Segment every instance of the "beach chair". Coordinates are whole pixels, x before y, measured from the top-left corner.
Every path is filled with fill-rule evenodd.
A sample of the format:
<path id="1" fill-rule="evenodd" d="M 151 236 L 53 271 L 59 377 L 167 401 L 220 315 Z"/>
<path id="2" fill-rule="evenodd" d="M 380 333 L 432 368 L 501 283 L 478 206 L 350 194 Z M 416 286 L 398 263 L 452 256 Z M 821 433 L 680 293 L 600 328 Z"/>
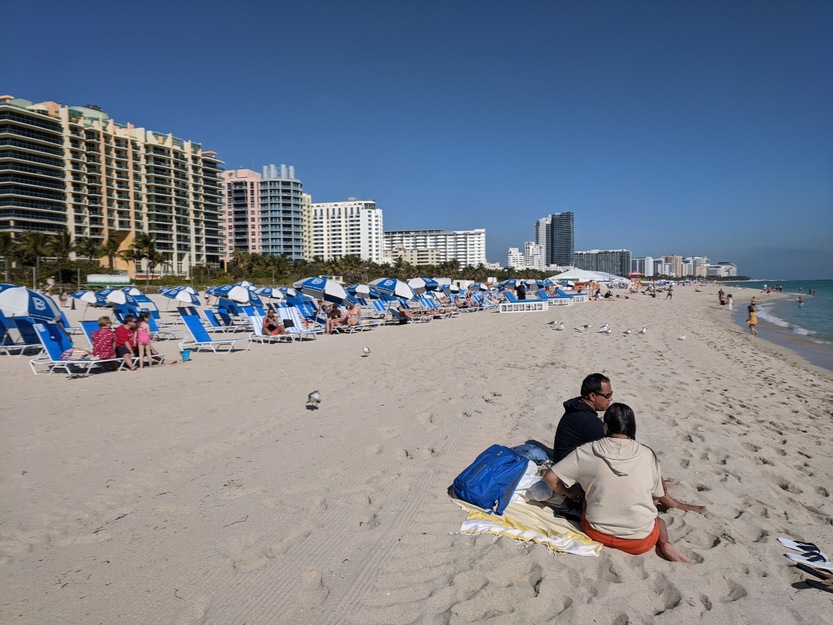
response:
<path id="1" fill-rule="evenodd" d="M 119 370 L 123 365 L 123 359 L 94 360 L 90 359 L 74 360 L 61 360 L 62 354 L 74 347 L 71 338 L 57 325 L 53 323 L 36 323 L 32 326 L 44 348 L 44 353 L 33 359 L 29 363 L 34 375 L 39 373 L 39 368 L 45 367 L 50 375 L 56 371 L 63 371 L 69 375 L 88 375 L 95 369 L 100 369 L 102 363 L 119 363 Z"/>
<path id="2" fill-rule="evenodd" d="M 27 353 L 31 354 L 38 354 L 43 351 L 43 347 L 33 327 L 33 321 L 26 317 L 16 317 L 8 318 L 0 316 L 0 348 L 0 352 L 10 355 L 14 353 L 19 356 Z M 15 340 L 11 332 L 12 328 L 16 330 L 19 336 L 19 340 Z"/>
<path id="3" fill-rule="evenodd" d="M 292 342 L 295 340 L 295 336 L 291 334 L 273 335 L 263 334 L 263 317 L 254 310 L 251 310 L 247 315 L 252 327 L 252 332 L 249 336 L 250 340 L 254 342 L 265 343 Z"/>
<path id="4" fill-rule="evenodd" d="M 318 335 L 322 334 L 326 331 L 313 320 L 303 318 L 297 307 L 287 304 L 279 304 L 277 310 L 280 318 L 285 327 L 287 334 L 294 336 L 300 339 L 316 339 Z"/>
<path id="5" fill-rule="evenodd" d="M 249 351 L 251 344 L 251 338 L 231 339 L 213 339 L 204 328 L 200 319 L 197 315 L 183 314 L 180 308 L 180 314 L 184 324 L 192 339 L 191 341 L 186 340 L 178 344 L 181 351 L 186 349 L 197 351 L 209 350 L 215 353 L 235 351 L 235 343 L 246 343 L 245 351 Z"/>

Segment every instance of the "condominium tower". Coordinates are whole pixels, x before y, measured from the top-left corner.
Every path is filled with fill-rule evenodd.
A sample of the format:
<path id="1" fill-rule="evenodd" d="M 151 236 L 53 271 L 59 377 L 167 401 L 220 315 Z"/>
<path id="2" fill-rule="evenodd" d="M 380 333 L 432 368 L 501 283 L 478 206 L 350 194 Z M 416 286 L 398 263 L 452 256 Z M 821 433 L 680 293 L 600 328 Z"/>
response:
<path id="1" fill-rule="evenodd" d="M 53 102 L 34 103 L 9 96 L 0 96 L 0 185 L 0 231 L 9 231 L 14 236 L 33 230 L 51 234 L 67 229 L 74 239 L 88 237 L 100 244 L 112 239 L 121 251 L 129 248 L 138 232 L 148 233 L 165 259 L 162 271 L 187 276 L 195 264 L 219 265 L 221 250 L 220 211 L 222 203 L 220 162 L 214 152 L 204 150 L 199 143 L 127 124 L 118 124 L 97 106 L 66 106 Z M 135 278 L 136 266 L 117 258 L 117 264 Z"/>
<path id="2" fill-rule="evenodd" d="M 304 203 L 302 182 L 295 178 L 295 166 L 279 165 L 281 166 L 270 165 L 263 167 L 260 185 L 260 202 L 262 237 L 262 253 L 277 255 L 283 254 L 290 260 L 299 260 L 304 258 Z"/>
<path id="3" fill-rule="evenodd" d="M 573 266 L 574 242 L 574 215 L 571 211 L 570 212 L 556 213 L 550 215 L 549 234 L 547 243 L 549 244 L 547 262 L 549 265 L 568 266 Z"/>
<path id="4" fill-rule="evenodd" d="M 227 262 L 232 258 L 235 249 L 248 253 L 260 253 L 262 230 L 261 225 L 260 192 L 261 177 L 259 173 L 248 169 L 238 169 L 223 172 L 226 199 L 223 224 L 225 240 L 223 260 Z"/>
<path id="5" fill-rule="evenodd" d="M 383 239 L 383 211 L 376 207 L 375 201 L 350 198 L 345 202 L 312 203 L 312 249 L 313 257 L 319 257 L 326 260 L 352 255 L 378 263 L 382 263 Z"/>
<path id="6" fill-rule="evenodd" d="M 437 263 L 452 261 L 457 261 L 461 267 L 476 266 L 486 263 L 486 232 L 484 228 L 464 231 L 423 230 L 389 231 L 384 233 L 384 247 L 386 257 L 393 257 L 398 249 L 411 250 L 433 250 L 436 254 Z"/>

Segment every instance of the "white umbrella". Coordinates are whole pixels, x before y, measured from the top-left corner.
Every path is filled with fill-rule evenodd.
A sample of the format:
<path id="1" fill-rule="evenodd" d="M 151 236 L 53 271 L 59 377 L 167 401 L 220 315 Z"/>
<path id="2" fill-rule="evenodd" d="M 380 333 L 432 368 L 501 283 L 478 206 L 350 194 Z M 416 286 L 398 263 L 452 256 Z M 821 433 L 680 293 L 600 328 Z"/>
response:
<path id="1" fill-rule="evenodd" d="M 337 282 L 328 278 L 316 277 L 311 277 L 295 282 L 293 285 L 296 289 L 311 297 L 336 303 L 340 303 L 347 299 L 347 293 L 343 286 Z"/>
<path id="2" fill-rule="evenodd" d="M 375 287 L 377 291 L 390 297 L 403 298 L 407 300 L 413 299 L 415 296 L 414 290 L 406 283 L 398 279 L 386 278 L 381 278 L 370 282 L 370 286 Z"/>

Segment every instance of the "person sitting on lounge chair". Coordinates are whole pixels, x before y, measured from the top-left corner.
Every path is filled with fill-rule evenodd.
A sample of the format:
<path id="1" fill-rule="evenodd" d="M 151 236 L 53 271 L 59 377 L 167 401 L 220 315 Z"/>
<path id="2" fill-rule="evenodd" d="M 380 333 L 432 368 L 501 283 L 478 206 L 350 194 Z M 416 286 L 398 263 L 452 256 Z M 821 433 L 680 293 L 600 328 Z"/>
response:
<path id="1" fill-rule="evenodd" d="M 264 335 L 278 336 L 279 335 L 285 334 L 285 327 L 277 317 L 273 309 L 269 309 L 266 316 L 263 319 L 262 331 Z"/>

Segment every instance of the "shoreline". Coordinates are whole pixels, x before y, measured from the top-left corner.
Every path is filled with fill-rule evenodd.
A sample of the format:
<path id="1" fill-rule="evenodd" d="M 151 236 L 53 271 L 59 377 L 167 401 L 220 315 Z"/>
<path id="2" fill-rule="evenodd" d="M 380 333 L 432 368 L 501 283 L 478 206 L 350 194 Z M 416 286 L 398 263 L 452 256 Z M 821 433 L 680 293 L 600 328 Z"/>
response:
<path id="1" fill-rule="evenodd" d="M 833 519 L 833 462 L 825 447 L 832 437 L 833 374 L 766 340 L 751 340 L 718 305 L 716 288 L 675 288 L 673 300 L 637 296 L 518 314 L 470 313 L 455 318 L 285 344 L 253 345 L 250 352 L 193 354 L 189 363 L 68 380 L 64 375 L 31 375 L 26 358 L 0 357 L 4 401 L 0 407 L 0 498 L 0 582 L 6 590 L 0 621 L 11 624 L 57 625 L 72 622 L 179 623 L 230 622 L 368 625 L 501 622 L 539 624 L 561 615 L 566 622 L 699 624 L 705 622 L 800 624 L 829 608 L 830 596 L 803 583 L 807 576 L 783 556 L 779 535 L 816 543 L 830 554 Z M 447 486 L 489 444 L 517 445 L 533 439 L 550 447 L 564 401 L 577 395 L 582 378 L 598 370 L 611 378 L 615 401 L 629 404 L 637 415 L 637 439 L 655 450 L 673 497 L 709 508 L 707 516 L 672 510 L 663 513 L 672 542 L 697 564 L 671 564 L 651 552 L 638 557 L 605 548 L 598 557 L 579 557 L 508 539 L 458 533 L 465 515 L 447 496 Z M 316 411 L 305 408 L 306 395 L 317 388 L 323 399 Z M 176 357 L 177 341 L 161 341 L 156 349 Z M 608 336 L 594 331 L 607 322 L 614 331 Z M 73 322 L 86 311 L 68 312 Z"/>

